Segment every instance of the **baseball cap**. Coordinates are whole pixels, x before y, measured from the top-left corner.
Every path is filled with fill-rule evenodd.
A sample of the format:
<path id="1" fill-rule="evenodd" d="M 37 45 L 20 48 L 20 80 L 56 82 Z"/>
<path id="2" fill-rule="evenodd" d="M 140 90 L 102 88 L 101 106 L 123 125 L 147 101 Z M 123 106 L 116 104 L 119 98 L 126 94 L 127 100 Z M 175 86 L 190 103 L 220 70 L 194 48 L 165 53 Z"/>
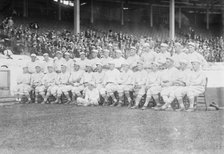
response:
<path id="1" fill-rule="evenodd" d="M 36 57 L 36 54 L 32 53 L 34 54 L 31 54 L 31 57 Z"/>

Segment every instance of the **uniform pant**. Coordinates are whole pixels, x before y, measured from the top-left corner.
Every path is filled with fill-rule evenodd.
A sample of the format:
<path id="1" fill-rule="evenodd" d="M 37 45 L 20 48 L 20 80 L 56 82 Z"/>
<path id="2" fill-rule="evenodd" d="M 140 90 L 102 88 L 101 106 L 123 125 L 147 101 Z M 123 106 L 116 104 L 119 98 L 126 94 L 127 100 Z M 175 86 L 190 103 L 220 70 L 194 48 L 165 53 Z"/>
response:
<path id="1" fill-rule="evenodd" d="M 114 83 L 108 83 L 105 87 L 107 93 L 115 93 L 113 92 L 117 91 L 118 87 L 118 85 Z"/>
<path id="2" fill-rule="evenodd" d="M 143 96 L 146 92 L 146 86 L 145 85 L 141 85 L 139 86 L 134 88 L 135 95 L 136 94 L 140 96 Z"/>
<path id="3" fill-rule="evenodd" d="M 32 89 L 30 85 L 24 84 L 21 84 L 17 85 L 17 87 L 15 93 L 21 95 L 28 95 L 31 90 Z"/>
<path id="4" fill-rule="evenodd" d="M 105 95 L 106 93 L 106 88 L 101 84 L 97 84 L 96 87 L 98 90 L 100 94 L 101 95 Z"/>
<path id="5" fill-rule="evenodd" d="M 61 96 L 59 95 L 63 95 L 61 94 L 63 93 L 67 95 L 70 90 L 70 86 L 66 85 L 60 85 L 58 86 L 57 95 Z"/>
<path id="6" fill-rule="evenodd" d="M 150 97 L 154 95 L 157 95 L 161 92 L 162 88 L 162 87 L 158 85 L 159 86 L 154 86 L 150 87 L 147 91 L 147 97 Z"/>
<path id="7" fill-rule="evenodd" d="M 133 90 L 133 86 L 131 85 L 118 85 L 117 89 L 118 93 L 124 93 L 122 92 L 132 91 Z"/>

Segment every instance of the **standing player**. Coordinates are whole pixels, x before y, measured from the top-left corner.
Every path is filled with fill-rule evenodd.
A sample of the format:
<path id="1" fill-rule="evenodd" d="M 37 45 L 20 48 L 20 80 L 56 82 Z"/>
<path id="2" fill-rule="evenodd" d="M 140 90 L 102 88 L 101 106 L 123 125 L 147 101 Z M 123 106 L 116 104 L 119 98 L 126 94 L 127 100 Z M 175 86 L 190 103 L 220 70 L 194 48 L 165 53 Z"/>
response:
<path id="1" fill-rule="evenodd" d="M 56 72 L 57 73 L 61 73 L 61 65 L 62 65 L 67 62 L 65 60 L 63 57 L 63 55 L 61 51 L 58 51 L 57 50 L 55 59 L 54 64 L 54 68 Z"/>
<path id="2" fill-rule="evenodd" d="M 81 70 L 85 70 L 86 68 L 86 64 L 90 63 L 89 62 L 89 61 L 86 57 L 86 56 L 85 52 L 80 52 L 80 57 L 78 61 L 77 62 L 77 63 L 80 67 Z"/>
<path id="3" fill-rule="evenodd" d="M 47 66 L 49 65 L 53 65 L 53 60 L 49 58 L 49 54 L 48 53 L 44 53 L 43 55 L 44 59 L 43 58 L 42 65 L 43 72 L 45 75 L 48 71 Z"/>
<path id="4" fill-rule="evenodd" d="M 74 63 L 73 59 L 70 58 L 70 53 L 69 52 L 65 52 L 64 55 L 65 59 L 65 63 L 63 63 L 67 66 L 66 67 L 67 72 L 71 73 L 73 71 Z"/>
<path id="5" fill-rule="evenodd" d="M 35 72 L 35 68 L 38 63 L 38 61 L 36 55 L 37 54 L 31 54 L 31 61 L 27 63 L 28 71 L 30 74 L 36 73 Z"/>

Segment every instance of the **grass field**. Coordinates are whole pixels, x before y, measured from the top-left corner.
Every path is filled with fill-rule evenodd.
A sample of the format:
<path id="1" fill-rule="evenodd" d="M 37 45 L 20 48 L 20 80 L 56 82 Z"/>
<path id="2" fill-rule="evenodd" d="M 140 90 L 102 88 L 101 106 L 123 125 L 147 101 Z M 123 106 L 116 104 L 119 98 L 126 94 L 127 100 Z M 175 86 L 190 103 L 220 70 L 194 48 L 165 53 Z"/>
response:
<path id="1" fill-rule="evenodd" d="M 72 105 L 60 105 L 20 104 L 9 106 L 0 106 L 0 154 L 12 153 L 19 154 L 30 154 L 35 153 L 40 154 L 87 153 L 113 153 L 117 154 L 136 153 L 170 153 L 174 154 L 185 153 L 220 153 L 224 153 L 224 111 L 198 111 L 193 113 L 181 112 L 171 112 L 147 110 L 146 111 L 136 110 L 131 110 L 124 107 L 119 108 L 115 107 L 79 107 Z"/>

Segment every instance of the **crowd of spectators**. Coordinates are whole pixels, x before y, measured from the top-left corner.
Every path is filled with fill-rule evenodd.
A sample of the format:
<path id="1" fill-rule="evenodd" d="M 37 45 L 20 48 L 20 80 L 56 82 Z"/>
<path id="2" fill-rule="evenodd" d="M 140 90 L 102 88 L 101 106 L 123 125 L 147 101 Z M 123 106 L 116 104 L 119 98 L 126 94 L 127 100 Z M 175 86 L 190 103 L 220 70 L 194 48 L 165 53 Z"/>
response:
<path id="1" fill-rule="evenodd" d="M 64 54 L 64 52 L 68 52 L 74 57 L 79 57 L 79 53 L 83 51 L 89 57 L 93 49 L 98 49 L 100 58 L 102 49 L 109 48 L 113 51 L 118 48 L 122 50 L 124 57 L 127 57 L 128 52 L 131 46 L 135 46 L 138 52 L 140 53 L 141 45 L 141 39 L 148 40 L 150 43 L 151 48 L 159 53 L 160 45 L 163 41 L 169 44 L 169 49 L 172 54 L 174 47 L 173 49 L 174 42 L 167 40 L 163 38 L 164 34 L 164 30 L 148 33 L 145 35 L 138 35 L 119 32 L 115 32 L 111 30 L 107 30 L 101 29 L 95 27 L 87 28 L 80 33 L 75 35 L 70 31 L 65 29 L 61 30 L 45 29 L 47 28 L 39 27 L 38 23 L 33 23 L 27 26 L 23 25 L 15 25 L 12 18 L 7 18 L 2 21 L 1 25 L 0 36 L 1 41 L 0 50 L 2 53 L 6 50 L 11 50 L 15 54 L 29 54 L 34 53 L 38 55 L 42 55 L 47 52 L 51 57 L 55 56 L 56 51 L 61 50 Z M 184 46 L 190 41 L 195 42 L 196 46 L 196 50 L 202 54 L 208 62 L 224 62 L 224 56 L 223 52 L 224 46 L 224 41 L 222 37 L 211 37 L 207 38 L 201 36 L 195 32 L 193 33 L 187 32 L 184 34 L 178 34 L 175 41 L 180 43 Z M 111 52 L 111 56 L 113 57 L 113 52 Z"/>

